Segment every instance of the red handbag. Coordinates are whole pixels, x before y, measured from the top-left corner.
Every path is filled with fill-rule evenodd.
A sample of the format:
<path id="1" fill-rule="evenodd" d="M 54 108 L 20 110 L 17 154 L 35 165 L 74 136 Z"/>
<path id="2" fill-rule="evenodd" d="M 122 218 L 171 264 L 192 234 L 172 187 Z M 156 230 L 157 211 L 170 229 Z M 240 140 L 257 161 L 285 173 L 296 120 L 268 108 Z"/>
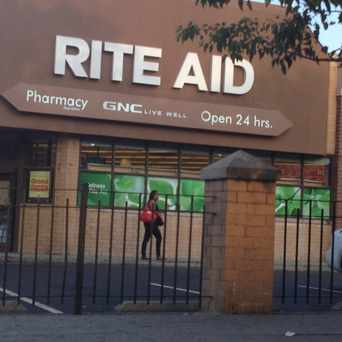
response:
<path id="1" fill-rule="evenodd" d="M 144 223 L 151 223 L 153 221 L 154 217 L 153 213 L 150 209 L 146 208 L 140 213 L 140 221 L 142 221 Z"/>

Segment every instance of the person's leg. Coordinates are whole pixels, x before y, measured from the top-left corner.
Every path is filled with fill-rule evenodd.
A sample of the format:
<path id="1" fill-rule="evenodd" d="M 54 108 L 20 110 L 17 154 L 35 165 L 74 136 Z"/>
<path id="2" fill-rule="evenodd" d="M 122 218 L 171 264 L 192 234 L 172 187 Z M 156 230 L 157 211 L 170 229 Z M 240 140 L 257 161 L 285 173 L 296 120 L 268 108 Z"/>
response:
<path id="1" fill-rule="evenodd" d="M 155 228 L 154 226 L 153 235 L 155 236 L 156 240 L 156 255 L 158 259 L 160 258 L 161 254 L 161 248 L 162 236 L 158 226 L 156 226 Z"/>
<path id="2" fill-rule="evenodd" d="M 146 250 L 147 244 L 151 237 L 151 230 L 150 225 L 145 223 L 144 225 L 145 229 L 144 240 L 143 238 L 142 247 L 142 257 L 145 258 L 146 258 Z"/>

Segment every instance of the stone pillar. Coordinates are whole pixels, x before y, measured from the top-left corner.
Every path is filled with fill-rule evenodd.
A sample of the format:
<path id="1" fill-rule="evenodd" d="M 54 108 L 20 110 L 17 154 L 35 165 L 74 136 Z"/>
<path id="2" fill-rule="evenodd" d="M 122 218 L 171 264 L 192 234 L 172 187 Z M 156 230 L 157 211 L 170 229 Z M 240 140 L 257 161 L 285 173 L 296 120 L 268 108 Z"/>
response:
<path id="1" fill-rule="evenodd" d="M 78 184 L 80 155 L 80 140 L 78 137 L 66 136 L 60 136 L 57 141 L 56 154 L 55 180 L 54 193 L 55 205 L 65 205 L 67 197 L 69 198 L 71 207 L 76 205 Z"/>
<path id="2" fill-rule="evenodd" d="M 75 256 L 76 253 L 78 230 L 79 211 L 77 207 L 77 193 L 79 177 L 80 147 L 80 138 L 67 135 L 58 137 L 56 151 L 56 160 L 54 186 L 54 203 L 55 207 L 54 212 L 54 227 L 53 250 L 54 254 L 63 254 L 65 249 L 66 233 L 66 226 L 67 216 L 68 216 L 68 246 L 70 256 Z M 68 198 L 69 200 L 69 206 L 68 215 L 67 215 L 66 204 Z"/>
<path id="3" fill-rule="evenodd" d="M 272 302 L 274 250 L 275 210 L 275 184 L 278 172 L 270 165 L 242 151 L 239 151 L 222 160 L 211 165 L 202 171 L 202 177 L 206 182 L 206 216 L 204 236 L 203 294 L 203 309 L 209 311 L 231 313 L 268 313 L 272 311 Z"/>

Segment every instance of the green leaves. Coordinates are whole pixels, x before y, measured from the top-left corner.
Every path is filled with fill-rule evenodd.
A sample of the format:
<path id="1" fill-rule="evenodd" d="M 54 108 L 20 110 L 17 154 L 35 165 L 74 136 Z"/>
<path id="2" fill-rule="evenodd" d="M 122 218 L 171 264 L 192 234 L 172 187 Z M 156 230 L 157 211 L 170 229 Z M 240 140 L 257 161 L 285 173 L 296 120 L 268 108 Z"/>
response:
<path id="1" fill-rule="evenodd" d="M 299 57 L 316 62 L 333 60 L 342 62 L 342 47 L 328 54 L 328 48 L 318 43 L 320 38 L 321 31 L 342 23 L 342 0 L 279 0 L 280 4 L 284 9 L 284 16 L 275 18 L 271 13 L 270 19 L 263 21 L 250 17 L 243 17 L 235 22 L 218 23 L 213 25 L 204 24 L 201 26 L 191 21 L 186 27 L 180 26 L 177 31 L 177 38 L 179 42 L 196 41 L 206 51 L 216 51 L 227 54 L 233 59 L 240 60 L 247 57 L 251 60 L 256 56 L 261 59 L 266 57 L 270 58 L 274 67 L 279 67 L 284 74 Z M 231 2 L 224 0 L 196 0 L 195 4 L 204 7 L 222 8 Z M 247 7 L 253 11 L 252 3 L 247 0 L 238 0 L 238 4 L 242 12 Z M 264 0 L 267 7 L 271 4 L 271 0 Z M 336 16 L 331 21 L 331 15 Z"/>

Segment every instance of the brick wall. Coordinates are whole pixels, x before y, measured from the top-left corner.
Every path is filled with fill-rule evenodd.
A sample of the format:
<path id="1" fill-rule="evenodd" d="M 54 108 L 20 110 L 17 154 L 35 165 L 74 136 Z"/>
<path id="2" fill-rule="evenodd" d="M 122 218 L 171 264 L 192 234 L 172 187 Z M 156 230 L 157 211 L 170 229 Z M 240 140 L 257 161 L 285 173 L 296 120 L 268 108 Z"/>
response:
<path id="1" fill-rule="evenodd" d="M 38 250 L 40 254 L 46 255 L 50 252 L 51 228 L 53 233 L 52 244 L 53 254 L 63 257 L 65 249 L 65 242 L 67 240 L 69 256 L 74 258 L 76 253 L 79 224 L 79 209 L 74 207 L 69 209 L 69 222 L 67 228 L 66 223 L 66 208 L 58 207 L 53 209 L 48 206 L 44 206 L 39 209 L 39 229 Z M 35 250 L 38 214 L 37 206 L 30 205 L 25 208 L 24 241 L 23 239 L 24 253 L 32 255 Z M 111 228 L 111 210 L 101 210 L 99 224 L 99 255 L 102 260 L 108 258 Z M 268 210 L 257 204 L 254 206 L 240 205 L 231 206 L 229 210 L 233 215 L 239 212 L 250 212 L 254 217 L 252 223 L 247 230 L 253 240 L 257 241 L 263 238 L 262 228 L 257 230 L 256 226 L 264 223 L 263 219 L 255 215 L 255 211 L 264 212 Z M 114 210 L 113 243 L 112 257 L 119 259 L 122 255 L 124 228 L 124 210 Z M 138 222 L 136 211 L 129 211 L 127 221 L 126 254 L 129 259 L 135 257 L 136 253 Z M 86 255 L 91 259 L 95 252 L 97 225 L 97 210 L 89 208 L 88 213 L 86 236 Z M 202 226 L 203 218 L 201 214 L 194 214 L 193 219 L 191 250 L 191 259 L 199 263 L 201 252 Z M 189 246 L 190 214 L 181 214 L 179 229 L 179 257 L 184 260 L 188 257 Z M 174 259 L 176 249 L 177 215 L 169 212 L 166 230 L 166 258 Z M 308 248 L 308 239 L 309 225 L 307 220 L 301 220 L 299 228 L 298 259 L 299 267 L 303 268 L 307 266 Z M 295 265 L 297 224 L 295 220 L 289 219 L 287 229 L 287 267 L 291 268 Z M 277 218 L 275 228 L 275 267 L 279 269 L 283 266 L 284 231 L 284 220 Z M 319 221 L 313 219 L 311 230 L 311 247 L 310 252 L 312 265 L 318 265 L 320 256 L 321 226 Z M 330 222 L 325 222 L 323 230 L 323 241 L 322 246 L 324 256 L 331 243 L 331 226 Z M 215 220 L 218 216 L 208 214 L 210 222 L 210 227 L 212 234 L 209 238 L 212 244 L 222 244 L 220 236 L 215 233 Z M 141 224 L 139 240 L 139 257 L 141 244 L 143 237 L 144 229 Z M 161 227 L 163 238 L 165 234 L 165 227 Z M 153 256 L 155 253 L 155 240 L 153 240 Z M 66 240 L 66 232 L 68 228 L 68 236 Z M 21 208 L 21 218 L 23 210 Z M 54 211 L 55 218 L 52 217 Z M 236 219 L 235 215 L 232 220 Z M 232 198 L 236 195 L 232 194 Z"/>
<path id="2" fill-rule="evenodd" d="M 68 248 L 68 253 L 71 258 L 76 257 L 76 252 L 79 227 L 79 208 L 69 208 L 69 222 L 67 228 L 66 221 L 66 208 L 40 207 L 38 223 L 38 210 L 36 206 L 29 206 L 25 208 L 24 221 L 20 223 L 24 233 L 24 254 L 31 255 L 35 252 L 37 229 L 39 225 L 38 250 L 41 255 L 48 255 L 50 248 L 52 231 L 52 253 L 63 257 L 67 240 Z M 95 255 L 97 239 L 99 256 L 103 261 L 108 259 L 110 243 L 112 240 L 112 256 L 119 261 L 123 254 L 125 210 L 114 210 L 113 237 L 110 241 L 112 216 L 111 210 L 105 210 L 88 209 L 87 215 L 86 238 L 85 251 L 87 258 L 91 260 Z M 190 245 L 190 214 L 180 214 L 178 244 L 178 257 L 184 261 L 188 258 L 189 247 L 191 246 L 191 259 L 196 262 L 200 261 L 203 216 L 199 214 L 194 214 L 192 220 L 192 240 Z M 128 211 L 127 218 L 125 250 L 127 258 L 135 258 L 138 239 L 138 218 L 137 211 Z M 177 231 L 177 213 L 169 213 L 166 226 L 160 227 L 164 239 L 166 230 L 165 250 L 166 258 L 174 259 L 176 251 Z M 145 228 L 140 224 L 138 251 L 140 257 L 140 250 Z M 155 239 L 153 239 L 153 257 L 155 257 Z M 51 215 L 54 210 L 55 220 Z M 23 212 L 21 208 L 21 217 Z M 67 229 L 68 233 L 66 238 Z"/>
<path id="3" fill-rule="evenodd" d="M 311 226 L 311 236 L 310 251 L 309 248 L 309 225 L 308 220 L 301 220 L 299 225 L 298 234 L 298 265 L 299 269 L 303 269 L 307 268 L 308 258 L 310 254 L 310 263 L 312 267 L 318 266 L 320 262 L 320 256 L 321 240 L 322 244 L 323 265 L 326 264 L 325 254 L 331 245 L 332 227 L 330 222 L 325 222 L 323 226 L 323 232 L 321 232 L 321 223 L 317 220 L 313 220 Z M 286 252 L 286 269 L 293 269 L 295 265 L 297 244 L 297 227 L 296 220 L 290 218 L 287 225 Z M 284 242 L 285 238 L 284 233 L 284 220 L 278 219 L 277 218 L 275 230 L 275 268 L 282 269 L 284 257 L 283 255 L 284 251 Z"/>

